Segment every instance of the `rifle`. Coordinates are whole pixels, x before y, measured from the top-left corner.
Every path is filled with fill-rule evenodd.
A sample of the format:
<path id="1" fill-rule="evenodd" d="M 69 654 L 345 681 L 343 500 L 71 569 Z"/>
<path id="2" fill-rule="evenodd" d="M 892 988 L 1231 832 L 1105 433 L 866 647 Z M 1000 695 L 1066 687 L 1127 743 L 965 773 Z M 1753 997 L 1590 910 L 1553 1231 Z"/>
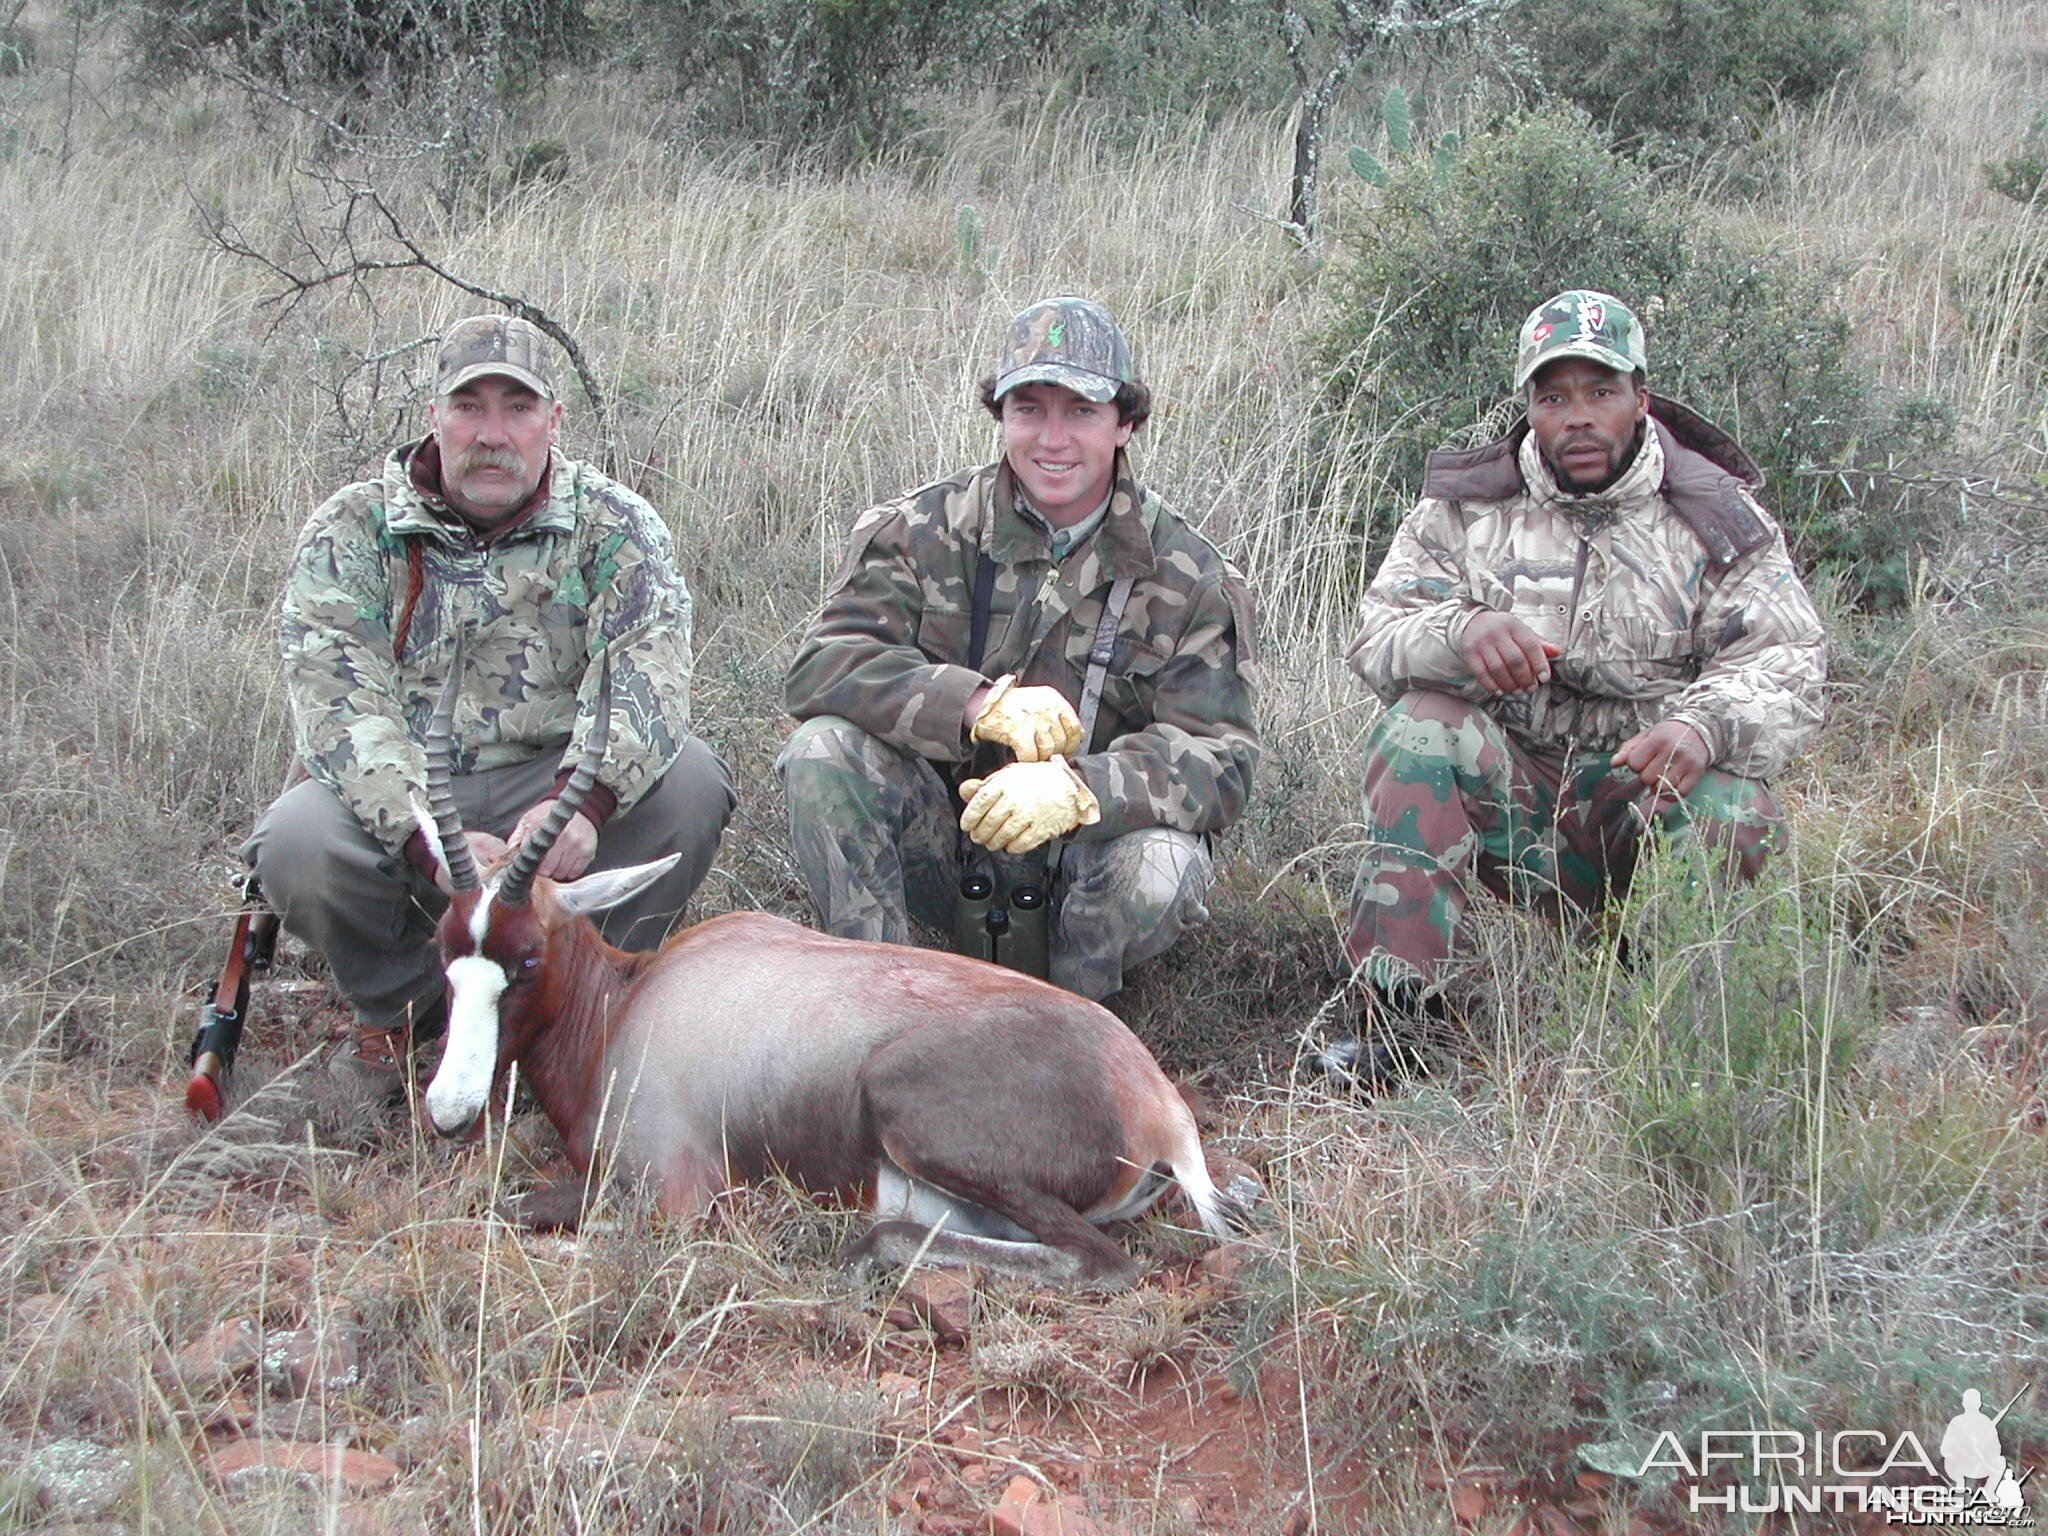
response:
<path id="1" fill-rule="evenodd" d="M 253 973 L 268 970 L 274 955 L 279 924 L 278 916 L 269 906 L 253 873 L 236 878 L 245 901 L 236 921 L 226 961 L 212 993 L 200 1010 L 200 1021 L 189 1050 L 191 1072 L 184 1095 L 187 1108 L 204 1122 L 219 1120 L 246 1019 Z"/>

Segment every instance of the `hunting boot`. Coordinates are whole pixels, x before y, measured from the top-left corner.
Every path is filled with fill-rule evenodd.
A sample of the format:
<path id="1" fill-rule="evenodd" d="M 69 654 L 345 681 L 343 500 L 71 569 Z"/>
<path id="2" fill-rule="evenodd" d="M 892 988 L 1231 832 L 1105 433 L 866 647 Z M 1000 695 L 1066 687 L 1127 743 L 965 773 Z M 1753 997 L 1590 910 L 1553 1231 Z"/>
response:
<path id="1" fill-rule="evenodd" d="M 1386 988 L 1369 986 L 1360 1009 L 1356 1034 L 1333 1038 L 1307 1062 L 1308 1070 L 1332 1090 L 1367 1097 L 1427 1075 L 1431 1067 L 1427 1049 L 1433 1037 L 1440 1035 L 1449 1011 L 1440 995 L 1425 996 L 1413 982 Z"/>
<path id="2" fill-rule="evenodd" d="M 380 1028 L 357 1021 L 329 1063 L 329 1073 L 348 1098 L 365 1104 L 396 1105 L 404 1097 L 409 1059 L 420 1045 L 444 1033 L 446 1020 L 445 1000 L 437 998 L 422 1009 L 409 1027 Z"/>

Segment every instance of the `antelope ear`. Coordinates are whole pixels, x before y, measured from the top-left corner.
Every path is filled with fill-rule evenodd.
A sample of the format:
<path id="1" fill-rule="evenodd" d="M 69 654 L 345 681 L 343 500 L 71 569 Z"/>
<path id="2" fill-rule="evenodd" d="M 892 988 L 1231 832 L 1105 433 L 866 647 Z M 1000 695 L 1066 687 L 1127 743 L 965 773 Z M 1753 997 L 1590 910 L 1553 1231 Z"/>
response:
<path id="1" fill-rule="evenodd" d="M 574 881 L 555 885 L 554 895 L 560 908 L 569 916 L 586 915 L 608 909 L 640 893 L 667 873 L 682 858 L 679 852 L 650 863 L 585 875 Z"/>
<path id="2" fill-rule="evenodd" d="M 409 802 L 416 827 L 423 837 L 427 849 L 437 870 L 443 874 L 448 874 L 448 861 L 437 822 L 429 810 L 414 795 Z"/>

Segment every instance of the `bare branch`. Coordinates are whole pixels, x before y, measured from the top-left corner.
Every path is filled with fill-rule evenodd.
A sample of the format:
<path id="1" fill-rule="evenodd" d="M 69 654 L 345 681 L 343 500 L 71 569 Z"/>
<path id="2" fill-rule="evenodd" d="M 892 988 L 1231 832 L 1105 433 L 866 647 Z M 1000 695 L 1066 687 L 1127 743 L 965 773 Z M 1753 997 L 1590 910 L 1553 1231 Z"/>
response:
<path id="1" fill-rule="evenodd" d="M 379 274 L 417 270 L 527 320 L 552 338 L 569 359 L 591 410 L 601 446 L 599 461 L 609 474 L 618 469 L 619 451 L 608 399 L 578 340 L 560 321 L 525 296 L 490 286 L 454 269 L 424 245 L 377 186 L 312 167 L 301 174 L 334 190 L 336 210 L 327 221 L 311 227 L 296 200 L 282 255 L 263 248 L 223 214 L 216 213 L 194 196 L 211 242 L 225 254 L 253 262 L 276 281 L 277 289 L 262 302 L 276 309 L 279 322 L 313 294 L 340 283 L 367 293 L 369 281 Z M 394 246 L 400 255 L 385 254 Z"/>

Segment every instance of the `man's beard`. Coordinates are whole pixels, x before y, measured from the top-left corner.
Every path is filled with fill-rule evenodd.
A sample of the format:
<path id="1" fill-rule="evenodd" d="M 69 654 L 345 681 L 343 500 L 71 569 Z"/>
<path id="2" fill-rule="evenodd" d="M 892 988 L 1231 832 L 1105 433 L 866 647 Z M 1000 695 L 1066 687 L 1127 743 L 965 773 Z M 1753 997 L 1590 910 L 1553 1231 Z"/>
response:
<path id="1" fill-rule="evenodd" d="M 1570 448 L 1588 443 L 1604 447 L 1604 440 L 1594 434 L 1583 434 L 1561 440 L 1546 455 L 1549 467 L 1560 490 L 1572 495 L 1597 495 L 1610 489 L 1628 470 L 1640 450 L 1644 428 L 1639 423 L 1619 455 L 1610 455 L 1608 468 L 1590 482 L 1579 481 L 1565 469 L 1562 462 L 1565 452 Z"/>

